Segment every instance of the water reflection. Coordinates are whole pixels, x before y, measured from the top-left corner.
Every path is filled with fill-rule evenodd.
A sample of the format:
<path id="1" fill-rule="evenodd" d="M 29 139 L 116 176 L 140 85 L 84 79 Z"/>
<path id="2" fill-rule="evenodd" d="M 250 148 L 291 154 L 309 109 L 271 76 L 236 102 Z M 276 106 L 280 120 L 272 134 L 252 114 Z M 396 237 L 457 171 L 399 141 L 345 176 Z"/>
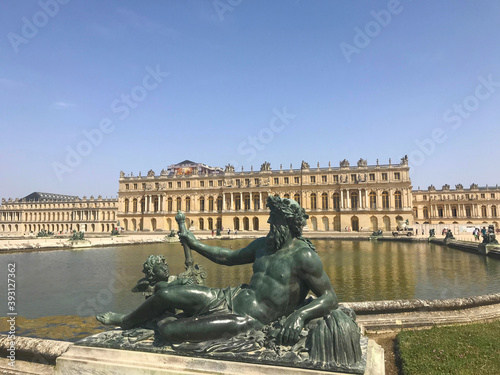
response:
<path id="1" fill-rule="evenodd" d="M 427 243 L 409 243 L 356 241 L 313 240 L 340 301 L 355 301 L 416 298 L 433 299 L 461 297 L 500 292 L 500 261 Z M 30 318 L 55 315 L 74 315 L 87 316 L 110 310 L 126 312 L 141 303 L 143 297 L 129 291 L 142 274 L 142 264 L 149 254 L 164 254 L 173 275 L 184 271 L 184 258 L 181 244 L 148 244 L 83 250 L 51 251 L 0 255 L 0 269 L 6 270 L 8 262 L 17 262 L 17 276 L 16 293 L 18 314 Z M 194 253 L 195 262 L 203 264 L 208 272 L 207 285 L 215 287 L 233 286 L 249 281 L 252 274 L 251 265 L 229 267 L 217 265 Z M 242 239 L 231 241 L 208 241 L 213 245 L 224 246 L 235 249 L 245 246 L 251 241 Z M 0 301 L 6 301 L 7 279 L 2 279 L 0 283 Z"/>

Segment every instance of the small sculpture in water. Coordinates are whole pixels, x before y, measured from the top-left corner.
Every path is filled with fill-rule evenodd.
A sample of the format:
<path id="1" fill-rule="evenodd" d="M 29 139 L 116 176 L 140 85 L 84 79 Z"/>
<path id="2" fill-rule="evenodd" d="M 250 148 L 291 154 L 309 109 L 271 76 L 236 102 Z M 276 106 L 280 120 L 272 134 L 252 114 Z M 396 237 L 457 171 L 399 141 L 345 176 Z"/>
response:
<path id="1" fill-rule="evenodd" d="M 76 230 L 73 230 L 72 236 L 70 237 L 70 241 L 80 241 L 84 240 L 84 232 L 82 231 L 77 232 Z"/>
<path id="2" fill-rule="evenodd" d="M 445 233 L 445 239 L 449 240 L 451 239 L 455 239 L 455 238 L 451 229 L 448 229 Z"/>
<path id="3" fill-rule="evenodd" d="M 498 240 L 496 240 L 495 230 L 494 225 L 489 225 L 488 227 L 488 231 L 484 234 L 482 235 L 483 239 L 482 243 L 485 244 L 493 245 L 497 245 L 499 244 Z"/>

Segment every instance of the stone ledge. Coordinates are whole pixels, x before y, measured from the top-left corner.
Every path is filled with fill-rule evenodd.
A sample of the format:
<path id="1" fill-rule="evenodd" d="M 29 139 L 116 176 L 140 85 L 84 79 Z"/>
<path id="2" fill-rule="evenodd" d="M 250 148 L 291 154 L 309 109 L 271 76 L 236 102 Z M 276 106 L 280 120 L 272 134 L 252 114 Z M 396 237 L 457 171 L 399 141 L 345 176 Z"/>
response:
<path id="1" fill-rule="evenodd" d="M 230 375 L 238 374 L 245 375 L 275 375 L 279 373 L 290 375 L 310 375 L 341 374 L 336 372 L 329 372 L 288 367 L 256 364 L 189 357 L 113 349 L 77 346 L 72 346 L 68 351 L 58 358 L 55 371 L 55 375 L 81 374 L 144 375 L 170 375 L 174 374 L 193 375 L 211 374 Z M 365 375 L 385 375 L 384 353 L 382 348 L 372 340 L 369 339 L 367 365 Z"/>
<path id="2" fill-rule="evenodd" d="M 45 364 L 55 364 L 56 358 L 66 352 L 73 344 L 69 342 L 53 340 L 16 336 L 15 339 L 15 343 L 16 359 L 25 360 L 32 362 L 39 362 Z M 10 345 L 11 339 L 9 339 L 8 335 L 0 335 L 0 353 L 7 353 Z"/>
<path id="3" fill-rule="evenodd" d="M 450 311 L 435 311 L 407 312 L 388 314 L 358 315 L 357 319 L 360 325 L 367 331 L 389 331 L 400 330 L 404 328 L 427 328 L 440 325 L 452 325 L 491 321 L 500 319 L 500 303 L 494 305 L 482 306 L 466 309 Z"/>
<path id="4" fill-rule="evenodd" d="M 16 360 L 15 367 L 9 366 L 9 360 L 5 358 L 0 358 L 0 374 L 17 375 L 23 374 L 28 375 L 50 375 L 54 374 L 54 366 L 46 365 L 37 363 L 21 361 Z"/>
<path id="5" fill-rule="evenodd" d="M 437 311 L 456 310 L 467 309 L 476 307 L 496 304 L 500 304 L 500 293 L 487 295 L 476 296 L 464 298 L 457 298 L 441 300 L 426 300 L 422 299 L 400 300 L 369 301 L 363 302 L 357 302 L 341 303 L 340 305 L 353 309 L 357 315 L 379 314 L 386 313 L 414 312 L 425 311 Z"/>

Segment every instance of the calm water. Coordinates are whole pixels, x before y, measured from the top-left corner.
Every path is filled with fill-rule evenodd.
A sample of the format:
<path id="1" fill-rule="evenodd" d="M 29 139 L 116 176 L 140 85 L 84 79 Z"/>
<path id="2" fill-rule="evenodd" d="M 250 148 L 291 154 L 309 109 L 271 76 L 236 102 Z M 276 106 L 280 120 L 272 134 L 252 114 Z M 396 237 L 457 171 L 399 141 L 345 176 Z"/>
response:
<path id="1" fill-rule="evenodd" d="M 316 247 L 340 301 L 355 301 L 422 298 L 427 299 L 442 299 L 494 293 L 500 292 L 500 261 L 427 243 L 412 243 L 323 240 L 314 240 Z M 79 250 L 49 251 L 0 255 L 0 275 L 7 275 L 7 263 L 16 262 L 16 304 L 18 315 L 30 318 L 57 315 L 74 315 L 89 316 L 109 310 L 127 312 L 140 303 L 144 297 L 129 291 L 142 275 L 142 265 L 149 254 L 163 254 L 167 258 L 172 274 L 178 274 L 184 270 L 183 250 L 180 244 L 149 244 Z M 208 272 L 208 286 L 223 287 L 248 282 L 252 274 L 251 265 L 229 267 L 217 265 L 194 253 L 195 262 L 204 265 Z M 7 276 L 2 276 L 0 283 L 1 317 L 7 314 Z M 246 245 L 251 240 L 234 240 L 230 241 L 209 241 L 208 243 L 236 249 Z"/>

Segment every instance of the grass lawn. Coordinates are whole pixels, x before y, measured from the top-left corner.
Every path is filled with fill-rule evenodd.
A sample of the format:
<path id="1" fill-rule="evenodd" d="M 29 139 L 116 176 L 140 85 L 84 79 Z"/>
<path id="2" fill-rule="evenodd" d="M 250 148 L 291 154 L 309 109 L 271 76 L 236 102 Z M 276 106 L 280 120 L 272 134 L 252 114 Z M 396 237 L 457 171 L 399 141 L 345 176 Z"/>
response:
<path id="1" fill-rule="evenodd" d="M 426 330 L 401 331 L 397 336 L 397 342 L 403 375 L 460 374 L 469 374 L 473 375 L 492 374 L 496 375 L 500 374 L 500 321 L 489 323 L 483 323 L 446 327 L 436 327 Z"/>

